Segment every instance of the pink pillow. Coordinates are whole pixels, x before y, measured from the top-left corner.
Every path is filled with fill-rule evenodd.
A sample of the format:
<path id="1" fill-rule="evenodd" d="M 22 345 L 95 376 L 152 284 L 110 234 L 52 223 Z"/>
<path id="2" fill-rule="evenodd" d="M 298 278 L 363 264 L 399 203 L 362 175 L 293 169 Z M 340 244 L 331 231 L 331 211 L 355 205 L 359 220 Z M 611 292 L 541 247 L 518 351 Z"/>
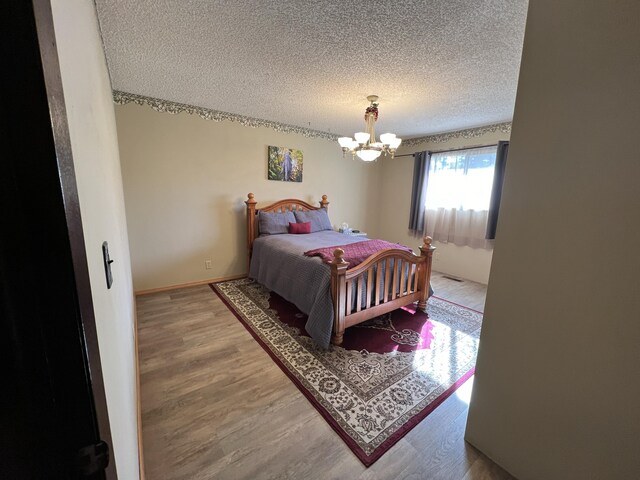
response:
<path id="1" fill-rule="evenodd" d="M 311 222 L 297 223 L 291 223 L 290 221 L 288 230 L 290 234 L 309 234 L 311 231 Z"/>

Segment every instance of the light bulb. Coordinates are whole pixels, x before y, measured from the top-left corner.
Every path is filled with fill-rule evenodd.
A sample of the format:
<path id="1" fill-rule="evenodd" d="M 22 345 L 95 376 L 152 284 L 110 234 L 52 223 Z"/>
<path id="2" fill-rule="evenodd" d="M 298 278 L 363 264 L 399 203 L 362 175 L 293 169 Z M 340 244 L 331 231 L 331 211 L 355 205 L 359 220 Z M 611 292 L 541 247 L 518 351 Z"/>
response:
<path id="1" fill-rule="evenodd" d="M 356 153 L 361 160 L 368 162 L 373 161 L 378 158 L 381 154 L 381 152 L 377 150 L 373 150 L 365 149 L 364 150 L 360 150 L 356 152 Z"/>
<path id="2" fill-rule="evenodd" d="M 402 139 L 395 137 L 389 144 L 389 148 L 394 150 L 398 148 L 401 143 Z"/>
<path id="3" fill-rule="evenodd" d="M 358 144 L 366 144 L 370 137 L 370 134 L 365 132 L 358 132 L 354 135 Z"/>
<path id="4" fill-rule="evenodd" d="M 350 145 L 353 140 L 351 137 L 340 137 L 339 139 L 338 137 L 338 142 L 342 148 L 349 148 Z"/>
<path id="5" fill-rule="evenodd" d="M 396 136 L 396 135 L 392 133 L 385 133 L 380 135 L 380 140 L 383 144 L 390 145 L 394 138 L 395 140 Z"/>

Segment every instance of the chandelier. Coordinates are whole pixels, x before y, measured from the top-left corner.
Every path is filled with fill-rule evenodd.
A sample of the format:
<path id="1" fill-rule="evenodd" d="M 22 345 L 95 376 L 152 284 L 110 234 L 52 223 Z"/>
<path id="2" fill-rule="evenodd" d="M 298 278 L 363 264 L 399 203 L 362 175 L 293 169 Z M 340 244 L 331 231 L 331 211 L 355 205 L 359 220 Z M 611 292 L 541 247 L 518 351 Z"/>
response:
<path id="1" fill-rule="evenodd" d="M 343 158 L 347 151 L 352 153 L 354 159 L 356 154 L 362 160 L 368 162 L 376 160 L 381 154 L 390 155 L 392 159 L 395 152 L 402 140 L 391 133 L 385 133 L 380 135 L 380 142 L 377 142 L 375 136 L 375 123 L 378 117 L 378 96 L 372 94 L 366 98 L 370 102 L 370 106 L 366 109 L 364 118 L 366 126 L 366 132 L 359 132 L 354 135 L 355 139 L 348 137 L 339 137 L 338 142 L 342 148 Z"/>

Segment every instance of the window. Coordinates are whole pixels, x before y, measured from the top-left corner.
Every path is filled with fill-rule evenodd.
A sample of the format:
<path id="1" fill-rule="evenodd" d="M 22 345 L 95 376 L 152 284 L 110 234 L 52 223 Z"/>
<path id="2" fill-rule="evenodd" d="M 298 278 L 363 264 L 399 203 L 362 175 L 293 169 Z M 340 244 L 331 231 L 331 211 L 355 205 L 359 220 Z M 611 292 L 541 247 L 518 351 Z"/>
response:
<path id="1" fill-rule="evenodd" d="M 439 208 L 480 211 L 489 209 L 494 173 L 497 146 L 438 153 L 432 153 L 429 171 L 425 205 L 427 209 L 435 209 Z"/>
<path id="2" fill-rule="evenodd" d="M 497 146 L 436 153 L 431 154 L 427 179 L 424 221 L 425 233 L 440 242 L 472 247 L 492 249 L 492 242 L 485 239 L 495 170 Z"/>

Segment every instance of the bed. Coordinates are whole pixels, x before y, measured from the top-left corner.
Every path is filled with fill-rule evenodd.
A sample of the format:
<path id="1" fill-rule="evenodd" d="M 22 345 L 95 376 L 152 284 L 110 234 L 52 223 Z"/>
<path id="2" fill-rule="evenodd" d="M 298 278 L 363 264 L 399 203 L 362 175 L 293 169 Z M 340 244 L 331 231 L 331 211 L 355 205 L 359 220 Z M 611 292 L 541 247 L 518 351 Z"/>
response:
<path id="1" fill-rule="evenodd" d="M 331 261 L 324 261 L 319 257 L 306 257 L 303 252 L 320 247 L 336 247 L 363 241 L 363 239 L 328 230 L 302 235 L 285 234 L 279 235 L 260 235 L 258 221 L 259 212 L 311 212 L 322 209 L 329 210 L 327 196 L 323 195 L 318 207 L 297 199 L 285 199 L 258 209 L 254 194 L 249 193 L 246 202 L 248 276 L 294 304 L 309 317 L 305 329 L 320 347 L 327 348 L 330 342 L 340 346 L 346 328 L 407 305 L 417 302 L 417 308 L 426 312 L 434 247 L 430 237 L 424 237 L 419 256 L 396 247 L 378 251 L 353 268 L 345 261 L 343 248 L 335 248 Z"/>

